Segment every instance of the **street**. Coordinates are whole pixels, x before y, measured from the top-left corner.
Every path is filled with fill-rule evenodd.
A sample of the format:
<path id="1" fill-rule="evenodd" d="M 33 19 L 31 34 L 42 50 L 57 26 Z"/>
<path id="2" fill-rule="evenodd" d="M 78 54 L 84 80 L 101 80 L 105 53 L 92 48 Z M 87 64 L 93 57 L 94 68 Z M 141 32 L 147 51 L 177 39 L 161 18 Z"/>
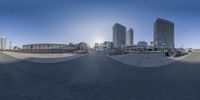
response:
<path id="1" fill-rule="evenodd" d="M 190 56 L 186 57 L 183 61 L 179 61 L 166 65 L 158 67 L 153 67 L 147 68 L 128 65 L 121 63 L 101 54 L 94 53 L 90 53 L 86 55 L 79 58 L 68 61 L 57 63 L 36 63 L 23 60 L 18 60 L 14 58 L 1 53 L 0 54 L 0 100 L 200 100 L 200 52 L 193 52 Z"/>

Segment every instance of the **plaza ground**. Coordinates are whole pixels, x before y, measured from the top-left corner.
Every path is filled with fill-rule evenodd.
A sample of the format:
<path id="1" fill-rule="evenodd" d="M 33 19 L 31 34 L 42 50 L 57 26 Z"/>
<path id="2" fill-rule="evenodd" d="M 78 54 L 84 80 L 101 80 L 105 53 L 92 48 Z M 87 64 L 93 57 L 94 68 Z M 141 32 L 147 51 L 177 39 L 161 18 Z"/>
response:
<path id="1" fill-rule="evenodd" d="M 177 61 L 182 61 L 183 59 L 184 58 L 190 55 L 192 53 L 190 53 L 187 55 L 186 55 L 179 57 L 167 57 L 163 54 L 165 53 L 157 52 L 148 52 L 142 53 L 134 52 L 136 53 L 132 53 L 121 55 L 108 56 L 115 60 L 120 62 L 126 64 L 139 67 L 157 67 L 173 63 Z"/>
<path id="2" fill-rule="evenodd" d="M 42 54 L 28 53 L 12 52 L 8 52 L 4 51 L 6 52 L 1 52 L 9 56 L 11 56 L 19 60 L 26 60 L 31 62 L 42 63 L 57 63 L 66 61 L 78 58 L 79 57 L 85 55 L 83 54 L 66 53 L 59 53 L 53 54 L 55 53 L 47 54 Z"/>
<path id="3" fill-rule="evenodd" d="M 58 63 L 38 63 L 32 62 L 25 60 L 20 60 L 2 53 L 0 53 L 0 100 L 199 100 L 200 98 L 200 52 L 195 52 L 190 55 L 184 58 L 180 61 L 176 61 L 170 64 L 165 65 L 156 67 L 142 67 L 134 66 L 122 63 L 102 54 L 94 53 L 90 53 L 86 55 L 70 60 Z"/>

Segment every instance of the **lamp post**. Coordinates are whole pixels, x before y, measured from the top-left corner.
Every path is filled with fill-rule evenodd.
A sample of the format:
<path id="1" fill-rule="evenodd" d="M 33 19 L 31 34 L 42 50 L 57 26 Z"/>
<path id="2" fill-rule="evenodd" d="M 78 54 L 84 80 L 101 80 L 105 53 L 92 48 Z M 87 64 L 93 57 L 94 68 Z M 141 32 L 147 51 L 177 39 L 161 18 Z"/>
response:
<path id="1" fill-rule="evenodd" d="M 122 40 L 120 44 L 120 49 L 124 55 L 124 42 Z"/>
<path id="2" fill-rule="evenodd" d="M 165 43 L 162 43 L 162 52 L 164 52 L 164 49 Z"/>
<path id="3" fill-rule="evenodd" d="M 154 48 L 157 52 L 157 47 L 158 43 L 156 41 L 154 44 Z"/>
<path id="4" fill-rule="evenodd" d="M 181 47 L 183 50 L 183 46 L 184 46 L 182 43 Z"/>

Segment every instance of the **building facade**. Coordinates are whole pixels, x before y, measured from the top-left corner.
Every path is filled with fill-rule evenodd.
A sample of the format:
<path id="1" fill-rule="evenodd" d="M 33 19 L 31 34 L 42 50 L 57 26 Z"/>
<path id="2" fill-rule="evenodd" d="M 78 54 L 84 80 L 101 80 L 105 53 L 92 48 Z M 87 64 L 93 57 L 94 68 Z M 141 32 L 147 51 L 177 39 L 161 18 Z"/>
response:
<path id="1" fill-rule="evenodd" d="M 140 51 L 146 51 L 147 49 L 148 43 L 145 41 L 139 41 L 136 46 L 137 50 Z"/>
<path id="2" fill-rule="evenodd" d="M 27 45 L 23 45 L 23 49 L 22 50 L 23 52 L 32 53 L 61 53 L 74 52 L 72 51 L 77 50 L 77 47 L 76 46 L 61 44 L 29 44 Z"/>
<path id="3" fill-rule="evenodd" d="M 112 49 L 113 47 L 113 43 L 109 41 L 105 41 L 104 43 L 95 43 L 94 50 L 97 51 L 107 51 Z"/>
<path id="4" fill-rule="evenodd" d="M 126 27 L 118 23 L 116 23 L 115 25 L 114 23 L 113 30 L 113 44 L 114 48 L 120 48 L 124 46 L 125 46 L 126 42 Z"/>
<path id="5" fill-rule="evenodd" d="M 145 41 L 139 41 L 137 44 L 138 47 L 147 48 L 147 44 L 149 44 Z"/>
<path id="6" fill-rule="evenodd" d="M 132 28 L 130 28 L 126 33 L 126 46 L 132 46 L 133 44 L 133 38 L 134 32 Z"/>
<path id="7" fill-rule="evenodd" d="M 14 46 L 13 50 L 19 52 L 22 50 L 20 47 L 16 46 Z"/>
<path id="8" fill-rule="evenodd" d="M 0 40 L 1 48 L 1 50 L 6 50 L 7 44 L 6 46 L 6 41 L 7 41 L 5 36 L 2 36 Z"/>
<path id="9" fill-rule="evenodd" d="M 77 45 L 78 50 L 83 50 L 88 51 L 90 47 L 87 43 L 83 42 L 81 42 L 78 44 Z"/>
<path id="10" fill-rule="evenodd" d="M 174 41 L 174 23 L 164 19 L 158 18 L 154 24 L 154 38 L 155 48 L 162 49 L 169 49 L 174 48 L 174 44 L 175 46 Z"/>
<path id="11" fill-rule="evenodd" d="M 87 53 L 89 49 L 89 45 L 88 44 L 84 42 L 79 42 L 81 43 L 75 44 L 70 43 L 69 45 L 63 44 L 46 43 L 33 44 L 23 45 L 23 49 L 21 50 L 22 52 L 33 53 Z"/>

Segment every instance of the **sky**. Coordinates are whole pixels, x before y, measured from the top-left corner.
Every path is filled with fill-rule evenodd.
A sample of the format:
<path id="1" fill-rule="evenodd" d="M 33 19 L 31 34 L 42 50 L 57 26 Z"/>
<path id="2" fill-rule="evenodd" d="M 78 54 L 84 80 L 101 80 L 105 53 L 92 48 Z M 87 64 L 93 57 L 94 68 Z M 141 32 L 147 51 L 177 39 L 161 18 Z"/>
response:
<path id="1" fill-rule="evenodd" d="M 182 46 L 187 47 L 200 48 L 200 27 L 200 12 L 200 1 L 196 0 L 0 0 L 0 36 L 7 36 L 8 41 L 12 41 L 14 46 L 21 46 L 25 44 L 38 43 L 65 43 L 63 44 L 85 42 L 93 46 L 95 42 L 112 41 L 112 28 L 115 23 L 120 23 L 128 28 L 126 29 L 133 28 L 134 32 L 134 45 L 139 41 L 146 41 L 148 42 L 153 41 L 153 25 L 155 21 L 158 17 L 166 19 L 171 21 L 175 23 L 175 46 L 178 47 Z"/>

